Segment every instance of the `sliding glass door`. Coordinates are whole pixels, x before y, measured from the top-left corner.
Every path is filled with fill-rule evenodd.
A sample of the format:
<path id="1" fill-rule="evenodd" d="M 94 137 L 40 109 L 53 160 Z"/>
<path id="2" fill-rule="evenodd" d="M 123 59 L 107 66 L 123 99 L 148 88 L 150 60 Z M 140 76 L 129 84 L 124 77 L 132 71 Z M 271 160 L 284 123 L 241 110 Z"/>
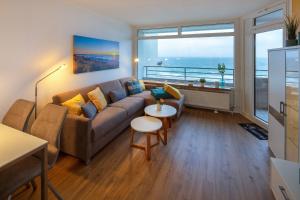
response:
<path id="1" fill-rule="evenodd" d="M 255 78 L 254 83 L 255 81 L 254 92 L 254 113 L 256 117 L 263 121 L 267 123 L 268 121 L 268 49 L 281 48 L 283 45 L 283 29 L 276 29 L 272 30 L 263 32 L 255 34 Z"/>

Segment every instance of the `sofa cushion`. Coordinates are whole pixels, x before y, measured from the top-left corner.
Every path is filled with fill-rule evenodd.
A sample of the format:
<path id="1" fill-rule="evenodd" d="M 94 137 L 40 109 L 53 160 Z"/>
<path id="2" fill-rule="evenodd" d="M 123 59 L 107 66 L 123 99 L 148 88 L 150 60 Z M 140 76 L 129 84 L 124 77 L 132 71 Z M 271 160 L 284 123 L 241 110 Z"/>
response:
<path id="1" fill-rule="evenodd" d="M 127 117 L 126 109 L 125 111 L 124 109 L 117 107 L 108 107 L 96 115 L 92 122 L 92 141 L 97 140 L 102 137 L 108 132 L 113 129 L 117 127 L 119 123 L 123 122 Z"/>
<path id="2" fill-rule="evenodd" d="M 132 80 L 130 81 L 128 81 L 127 84 L 127 88 L 129 92 L 130 96 L 131 95 L 137 94 L 143 92 L 143 90 L 139 82 L 140 81 Z"/>
<path id="3" fill-rule="evenodd" d="M 139 80 L 139 82 L 143 91 L 147 90 L 146 89 L 146 88 L 145 84 L 143 80 Z"/>
<path id="4" fill-rule="evenodd" d="M 126 92 L 123 90 L 113 90 L 111 91 L 110 91 L 109 95 L 112 102 L 113 103 L 123 99 L 127 96 Z"/>
<path id="5" fill-rule="evenodd" d="M 119 80 L 122 86 L 126 92 L 126 93 L 128 97 L 129 93 L 127 87 L 127 82 L 132 80 L 136 80 L 135 79 L 134 77 L 128 77 L 120 79 Z"/>
<path id="6" fill-rule="evenodd" d="M 145 102 L 145 105 L 149 105 L 157 103 L 156 102 L 155 98 L 151 95 L 151 91 L 144 91 L 141 93 L 130 96 L 131 97 L 143 98 Z"/>
<path id="7" fill-rule="evenodd" d="M 85 101 L 81 94 L 77 94 L 76 96 L 71 99 L 68 100 L 62 103 L 63 106 L 67 107 L 68 111 L 69 114 L 80 115 L 82 114 L 81 107 L 81 106 L 85 104 Z"/>
<path id="8" fill-rule="evenodd" d="M 130 116 L 131 116 L 141 109 L 143 109 L 144 105 L 144 99 L 135 97 L 127 97 L 115 103 L 110 104 L 111 107 L 117 107 L 125 109 L 127 111 L 127 115 Z"/>
<path id="9" fill-rule="evenodd" d="M 175 98 L 175 99 L 180 100 L 182 96 L 182 95 L 178 89 L 170 85 L 166 84 L 164 86 L 164 90 Z"/>
<path id="10" fill-rule="evenodd" d="M 97 109 L 93 103 L 89 101 L 89 102 L 82 106 L 81 108 L 84 115 L 86 117 L 90 119 L 93 119 L 97 112 Z"/>
<path id="11" fill-rule="evenodd" d="M 108 103 L 112 103 L 111 102 L 109 95 L 110 91 L 115 90 L 120 91 L 118 90 L 122 90 L 126 93 L 125 89 L 122 86 L 119 80 L 112 80 L 114 81 L 110 81 L 102 83 L 99 84 L 102 91 Z"/>
<path id="12" fill-rule="evenodd" d="M 107 103 L 106 99 L 104 95 L 98 86 L 97 88 L 93 90 L 88 93 L 88 96 L 90 100 L 96 107 L 98 111 L 99 112 L 103 110 L 107 105 Z"/>
<path id="13" fill-rule="evenodd" d="M 164 88 L 158 87 L 160 88 L 156 88 L 149 90 L 151 91 L 151 95 L 157 100 L 162 99 L 171 99 L 174 97 L 172 96 L 163 89 Z"/>

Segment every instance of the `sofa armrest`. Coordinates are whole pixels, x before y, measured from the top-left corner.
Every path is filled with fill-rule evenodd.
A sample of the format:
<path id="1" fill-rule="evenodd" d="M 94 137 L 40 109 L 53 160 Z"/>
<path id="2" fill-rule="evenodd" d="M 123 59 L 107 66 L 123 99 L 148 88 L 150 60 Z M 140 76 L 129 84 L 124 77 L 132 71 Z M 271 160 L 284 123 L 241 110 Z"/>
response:
<path id="1" fill-rule="evenodd" d="M 68 114 L 65 120 L 63 129 L 61 137 L 61 150 L 66 153 L 74 156 L 81 159 L 87 163 L 90 161 L 91 153 L 91 124 L 92 120 L 89 119 L 81 116 L 72 115 Z"/>

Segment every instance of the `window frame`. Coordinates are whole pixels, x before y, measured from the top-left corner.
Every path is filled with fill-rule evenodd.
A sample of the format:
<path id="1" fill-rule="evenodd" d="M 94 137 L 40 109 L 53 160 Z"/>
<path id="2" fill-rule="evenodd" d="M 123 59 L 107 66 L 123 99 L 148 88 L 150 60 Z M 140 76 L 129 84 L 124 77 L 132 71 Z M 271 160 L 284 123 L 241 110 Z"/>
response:
<path id="1" fill-rule="evenodd" d="M 234 67 L 233 84 L 232 88 L 234 88 L 239 84 L 240 80 L 238 80 L 238 74 L 240 70 L 239 63 L 240 60 L 238 58 L 240 53 L 239 53 L 238 49 L 240 45 L 239 40 L 240 39 L 238 35 L 240 31 L 240 23 L 239 19 L 230 19 L 232 20 L 216 21 L 204 23 L 182 24 L 178 25 L 158 26 L 135 27 L 134 46 L 134 54 L 135 58 L 138 58 L 138 41 L 141 40 L 162 39 L 191 38 L 195 38 L 216 37 L 233 36 L 234 39 L 233 44 L 233 56 L 234 54 L 233 63 Z M 193 34 L 185 34 L 187 35 L 182 34 L 182 27 L 200 26 L 211 25 L 217 25 L 219 24 L 233 24 L 234 30 L 233 32 L 223 32 L 215 33 Z M 178 35 L 168 36 L 156 36 L 142 37 L 138 35 L 138 31 L 142 29 L 152 29 L 169 28 L 173 28 L 175 27 L 179 28 L 178 29 Z M 134 71 L 134 75 L 138 75 L 139 74 L 138 69 L 138 63 L 135 63 Z M 177 81 L 180 82 L 180 80 Z"/>

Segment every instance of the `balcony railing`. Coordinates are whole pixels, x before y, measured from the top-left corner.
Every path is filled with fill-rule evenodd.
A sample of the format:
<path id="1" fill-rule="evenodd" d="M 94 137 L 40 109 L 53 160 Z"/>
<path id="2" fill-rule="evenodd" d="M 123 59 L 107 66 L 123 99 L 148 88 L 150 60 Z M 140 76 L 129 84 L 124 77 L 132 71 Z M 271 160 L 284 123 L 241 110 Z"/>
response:
<path id="1" fill-rule="evenodd" d="M 200 78 L 205 78 L 207 82 L 213 82 L 218 81 L 222 78 L 220 74 L 216 68 L 190 67 L 183 67 L 161 66 L 144 66 L 144 73 L 143 75 L 144 79 L 162 80 L 179 81 L 199 81 Z M 226 84 L 234 85 L 234 69 L 226 69 L 225 75 L 224 76 L 224 80 Z"/>

